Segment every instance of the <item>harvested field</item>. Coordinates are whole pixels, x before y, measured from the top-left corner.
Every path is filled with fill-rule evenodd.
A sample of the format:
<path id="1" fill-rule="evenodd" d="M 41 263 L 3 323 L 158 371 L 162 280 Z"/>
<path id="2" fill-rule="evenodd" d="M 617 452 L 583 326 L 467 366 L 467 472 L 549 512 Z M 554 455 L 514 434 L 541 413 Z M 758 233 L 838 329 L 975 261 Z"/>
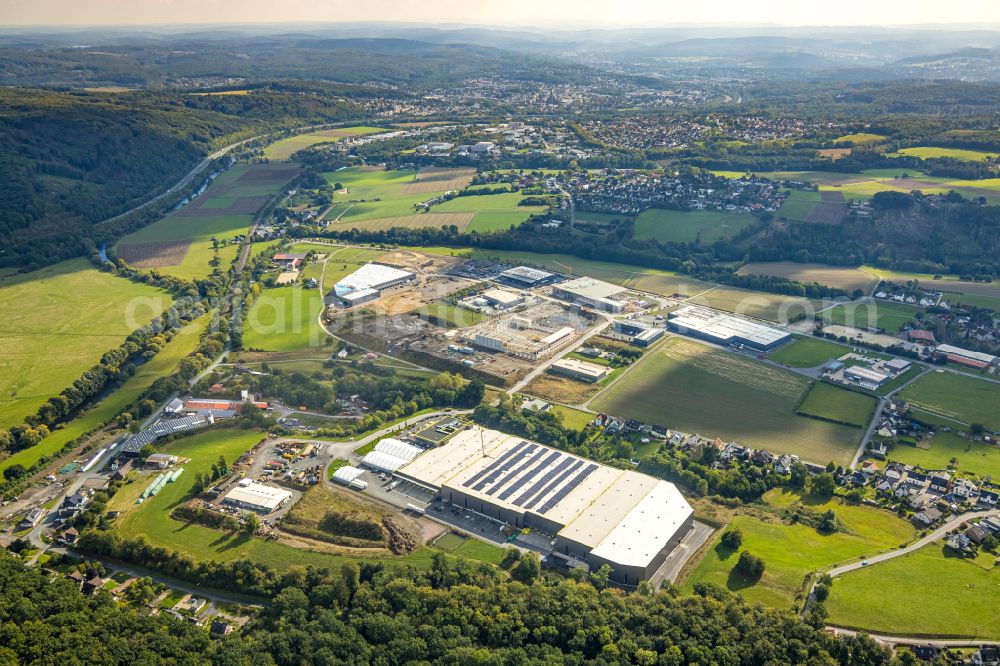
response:
<path id="1" fill-rule="evenodd" d="M 238 178 L 237 182 L 244 183 L 277 182 L 283 182 L 289 180 L 298 172 L 298 168 L 292 165 L 276 164 L 263 165 L 254 163 L 253 168 L 249 169 Z"/>
<path id="2" fill-rule="evenodd" d="M 838 191 L 822 191 L 820 203 L 815 206 L 810 214 L 806 217 L 806 222 L 824 224 L 837 224 L 841 223 L 847 211 L 847 207 L 843 193 Z"/>
<path id="3" fill-rule="evenodd" d="M 851 154 L 852 150 L 851 148 L 834 148 L 832 149 L 822 149 L 818 151 L 818 156 L 824 158 L 828 158 L 832 160 L 835 160 Z"/>
<path id="4" fill-rule="evenodd" d="M 154 268 L 179 265 L 183 261 L 191 241 L 175 241 L 169 242 L 122 245 L 117 248 L 117 255 L 131 266 L 137 268 Z"/>
<path id="5" fill-rule="evenodd" d="M 428 254 L 401 249 L 381 256 L 378 262 L 413 271 L 419 271 L 437 273 L 447 270 L 462 262 L 459 258 Z"/>
<path id="6" fill-rule="evenodd" d="M 738 274 L 745 275 L 766 275 L 786 278 L 806 283 L 813 282 L 850 291 L 861 288 L 867 295 L 877 283 L 877 278 L 866 272 L 856 268 L 840 267 L 811 263 L 777 262 L 758 262 L 747 264 L 738 270 Z"/>
<path id="7" fill-rule="evenodd" d="M 476 173 L 476 169 L 471 167 L 457 168 L 425 167 L 417 173 L 412 183 L 403 186 L 401 194 L 408 195 L 421 194 L 452 190 L 461 190 L 469 185 Z"/>
<path id="8" fill-rule="evenodd" d="M 363 220 L 347 220 L 354 227 L 369 230 L 387 230 L 393 228 L 438 228 L 443 225 L 447 226 L 454 225 L 458 227 L 459 231 L 464 231 L 475 216 L 473 212 L 465 213 L 428 213 Z"/>
<path id="9" fill-rule="evenodd" d="M 554 402 L 571 405 L 582 404 L 599 390 L 600 386 L 571 379 L 547 374 L 543 374 L 534 379 L 523 389 L 524 393 Z"/>
<path id="10" fill-rule="evenodd" d="M 176 213 L 177 217 L 214 217 L 226 214 L 242 214 L 251 215 L 257 212 L 268 200 L 269 196 L 228 197 L 225 190 L 209 199 L 202 196 Z M 228 205 L 218 205 L 221 203 L 228 203 Z"/>

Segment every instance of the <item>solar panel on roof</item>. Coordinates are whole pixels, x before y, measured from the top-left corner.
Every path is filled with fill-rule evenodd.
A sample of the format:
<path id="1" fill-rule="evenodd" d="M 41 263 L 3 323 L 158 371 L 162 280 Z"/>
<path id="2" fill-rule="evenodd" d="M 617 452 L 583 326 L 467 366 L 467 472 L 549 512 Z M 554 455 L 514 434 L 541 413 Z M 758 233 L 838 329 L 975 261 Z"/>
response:
<path id="1" fill-rule="evenodd" d="M 568 466 L 574 462 L 574 458 L 566 456 L 564 460 L 560 461 L 557 465 L 548 471 L 527 491 L 518 497 L 514 502 L 515 505 L 520 507 L 528 500 L 539 492 L 543 486 L 547 484 L 552 478 L 558 474 Z M 551 458 L 547 461 L 546 466 L 551 465 L 555 458 Z M 562 455 L 557 453 L 556 458 Z"/>
<path id="2" fill-rule="evenodd" d="M 506 474 L 504 478 L 490 487 L 486 492 L 487 495 L 492 495 L 501 489 L 505 485 L 512 480 L 516 480 L 513 486 L 520 487 L 518 476 L 530 467 L 538 462 L 540 458 L 548 449 L 543 448 L 537 456 L 532 456 L 520 466 Z M 526 449 L 524 455 L 529 456 L 533 453 L 534 449 Z"/>
<path id="3" fill-rule="evenodd" d="M 544 514 L 549 510 L 555 507 L 562 499 L 576 488 L 581 483 L 594 471 L 599 467 L 595 464 L 591 464 L 568 483 L 547 501 L 542 506 L 539 510 L 539 513 Z"/>
<path id="4" fill-rule="evenodd" d="M 478 472 L 463 483 L 463 487 L 469 487 L 481 478 L 489 473 L 498 466 L 504 463 L 510 457 L 514 455 L 530 443 L 522 440 L 520 443 L 508 451 L 495 461 Z"/>
<path id="5" fill-rule="evenodd" d="M 541 452 L 536 457 L 532 459 L 531 464 L 537 463 L 536 467 L 527 472 L 524 476 L 517 480 L 501 493 L 497 498 L 502 501 L 506 501 L 511 495 L 522 488 L 541 472 L 545 470 L 552 460 L 554 460 L 559 456 L 559 452 L 551 452 L 547 459 L 541 459 L 544 454 L 552 450 L 543 447 Z"/>
<path id="6" fill-rule="evenodd" d="M 499 466 L 484 478 L 477 483 L 473 488 L 474 491 L 480 491 L 488 485 L 493 484 L 502 476 L 525 457 L 529 455 L 538 446 L 532 445 L 525 448 L 512 457 L 508 457 L 503 464 Z"/>
<path id="7" fill-rule="evenodd" d="M 577 460 L 576 462 L 560 474 L 547 485 L 527 504 L 523 508 L 530 509 L 555 488 L 584 464 L 582 460 Z"/>

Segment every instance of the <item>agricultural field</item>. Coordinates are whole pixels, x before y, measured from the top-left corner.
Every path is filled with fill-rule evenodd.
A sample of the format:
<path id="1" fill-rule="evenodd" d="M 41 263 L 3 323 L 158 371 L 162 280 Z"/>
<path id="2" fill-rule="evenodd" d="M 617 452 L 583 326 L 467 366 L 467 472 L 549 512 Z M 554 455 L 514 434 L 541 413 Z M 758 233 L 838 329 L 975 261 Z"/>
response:
<path id="1" fill-rule="evenodd" d="M 15 464 L 31 467 L 43 457 L 55 454 L 67 444 L 91 430 L 109 421 L 134 402 L 157 379 L 174 371 L 181 360 L 194 351 L 200 342 L 200 338 L 211 319 L 210 312 L 180 330 L 152 359 L 139 367 L 135 374 L 99 402 L 91 406 L 62 427 L 57 429 L 35 446 L 18 452 L 0 461 L 0 474 L 8 467 Z"/>
<path id="2" fill-rule="evenodd" d="M 796 454 L 809 461 L 823 463 L 832 460 L 841 464 L 849 462 L 861 437 L 857 429 L 797 415 L 793 412 L 810 385 L 808 378 L 734 354 L 674 336 L 667 340 L 631 367 L 624 379 L 613 384 L 589 403 L 592 410 L 708 436 L 715 436 L 780 453 Z"/>
<path id="3" fill-rule="evenodd" d="M 317 144 L 336 141 L 344 138 L 368 135 L 388 131 L 382 128 L 363 126 L 327 129 L 295 135 L 278 140 L 265 147 L 264 156 L 271 160 L 288 160 L 294 153 Z"/>
<path id="4" fill-rule="evenodd" d="M 776 212 L 776 217 L 797 221 L 806 221 L 816 206 L 820 201 L 820 192 L 811 190 L 788 190 L 788 196 L 781 206 Z"/>
<path id="5" fill-rule="evenodd" d="M 518 193 L 498 194 L 458 197 L 434 206 L 431 213 L 471 213 L 475 216 L 467 223 L 467 231 L 489 232 L 508 228 L 512 225 L 517 225 L 525 221 L 529 215 L 546 211 L 546 206 L 521 206 L 517 204 L 525 197 Z"/>
<path id="6" fill-rule="evenodd" d="M 886 301 L 861 303 L 844 303 L 823 312 L 822 317 L 824 323 L 859 328 L 881 329 L 890 334 L 894 334 L 913 319 L 920 308 Z"/>
<path id="7" fill-rule="evenodd" d="M 163 273 L 191 280 L 207 277 L 216 267 L 225 270 L 235 258 L 238 248 L 236 244 L 223 244 L 217 249 L 213 248 L 212 238 L 227 242 L 247 232 L 257 211 L 297 173 L 293 166 L 279 165 L 236 165 L 216 178 L 207 190 L 187 205 L 168 216 L 121 239 L 114 248 L 118 256 L 136 268 L 156 269 Z"/>
<path id="8" fill-rule="evenodd" d="M 797 315 L 804 314 L 810 318 L 821 308 L 821 302 L 800 297 L 795 297 L 720 286 L 701 293 L 690 299 L 691 303 L 751 317 L 759 318 L 778 323 L 786 323 Z"/>
<path id="9" fill-rule="evenodd" d="M 869 266 L 861 266 L 860 270 L 867 272 L 878 278 L 899 283 L 915 280 L 924 288 L 940 291 L 950 294 L 985 296 L 1000 299 L 1000 282 L 975 282 L 962 280 L 956 275 L 942 275 L 937 280 L 933 274 L 901 272 Z"/>
<path id="10" fill-rule="evenodd" d="M 915 406 L 933 414 L 969 424 L 978 423 L 992 430 L 1000 430 L 1000 383 L 984 380 L 945 370 L 939 370 L 925 375 L 901 392 L 901 396 Z"/>
<path id="11" fill-rule="evenodd" d="M 812 263 L 778 262 L 757 262 L 746 264 L 737 271 L 740 275 L 766 275 L 786 278 L 806 283 L 814 282 L 828 286 L 843 289 L 849 292 L 860 289 L 867 295 L 871 294 L 879 280 L 870 274 L 856 268 L 839 267 Z"/>
<path id="12" fill-rule="evenodd" d="M 794 368 L 814 368 L 851 351 L 849 347 L 825 340 L 813 337 L 795 337 L 791 343 L 783 345 L 766 357 L 770 360 Z"/>
<path id="13" fill-rule="evenodd" d="M 882 142 L 888 138 L 886 136 L 872 133 L 862 133 L 864 132 L 841 136 L 833 140 L 835 143 L 848 142 L 858 145 Z"/>
<path id="14" fill-rule="evenodd" d="M 973 559 L 960 558 L 946 548 L 942 542 L 935 542 L 912 553 L 837 577 L 826 603 L 830 623 L 838 626 L 862 628 L 875 632 L 899 635 L 971 637 L 1000 640 L 1000 615 L 995 611 L 1000 604 L 1000 570 L 993 561 L 996 557 L 985 554 Z M 907 603 L 899 603 L 899 596 L 887 592 L 905 587 Z"/>
<path id="15" fill-rule="evenodd" d="M 860 505 L 854 506 L 835 498 L 824 501 L 782 489 L 776 489 L 764 494 L 763 501 L 772 510 L 801 508 L 813 512 L 834 511 L 843 531 L 825 535 L 808 525 L 779 522 L 774 514 L 737 515 L 717 535 L 702 559 L 683 583 L 683 590 L 691 590 L 697 582 L 715 583 L 751 601 L 779 608 L 793 607 L 807 575 L 827 570 L 840 563 L 892 549 L 914 538 L 916 531 L 911 524 L 891 513 Z M 740 550 L 747 550 L 765 561 L 766 570 L 759 582 L 747 581 L 732 571 L 739 553 L 720 545 L 721 535 L 730 529 L 740 529 L 745 537 Z"/>
<path id="16" fill-rule="evenodd" d="M 921 439 L 915 446 L 900 442 L 889 451 L 888 459 L 928 469 L 947 469 L 951 464 L 951 459 L 957 459 L 957 470 L 965 475 L 1000 478 L 1000 448 L 986 443 L 973 441 L 968 435 L 959 434 L 960 426 L 954 423 L 914 408 L 913 415 L 922 422 L 936 425 L 936 431 L 933 437 Z M 943 431 L 943 425 L 953 429 L 949 432 Z"/>
<path id="17" fill-rule="evenodd" d="M 878 402 L 874 397 L 847 389 L 838 387 L 824 382 L 817 382 L 811 388 L 797 410 L 800 414 L 834 421 L 862 428 L 867 427 L 871 421 Z"/>
<path id="18" fill-rule="evenodd" d="M 121 344 L 132 331 L 147 324 L 170 306 L 172 299 L 165 291 L 97 270 L 86 260 L 81 258 L 62 262 L 33 272 L 0 280 L 0 306 L 4 314 L 0 329 L 0 429 L 19 424 L 50 397 L 59 393 L 99 360 L 105 352 Z M 52 362 L 54 352 L 58 354 L 59 363 Z"/>
<path id="19" fill-rule="evenodd" d="M 724 238 L 732 236 L 757 221 L 755 216 L 747 214 L 728 213 L 720 211 L 683 211 L 652 208 L 646 210 L 639 214 L 635 221 L 635 239 L 654 239 L 660 242 L 700 243 L 709 244 Z"/>
<path id="20" fill-rule="evenodd" d="M 917 157 L 921 159 L 942 158 L 947 158 L 972 162 L 981 162 L 987 159 L 997 159 L 999 153 L 965 149 L 933 147 L 923 146 L 921 147 L 913 147 L 901 149 L 895 153 L 887 153 L 887 157 L 904 156 Z"/>
<path id="21" fill-rule="evenodd" d="M 323 297 L 320 289 L 308 289 L 295 285 L 264 290 L 254 302 L 244 322 L 243 345 L 246 349 L 283 352 L 319 346 L 323 344 L 327 335 L 319 325 L 318 318 L 323 309 Z"/>

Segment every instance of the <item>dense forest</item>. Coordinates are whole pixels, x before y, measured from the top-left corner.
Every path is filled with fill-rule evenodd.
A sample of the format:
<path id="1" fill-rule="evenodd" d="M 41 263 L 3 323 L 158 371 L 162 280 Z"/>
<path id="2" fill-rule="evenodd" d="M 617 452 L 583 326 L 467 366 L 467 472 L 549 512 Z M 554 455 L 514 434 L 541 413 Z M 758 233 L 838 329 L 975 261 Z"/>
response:
<path id="1" fill-rule="evenodd" d="M 549 581 L 539 576 L 536 557 L 506 558 L 511 574 L 489 565 L 436 557 L 429 572 L 372 564 L 345 563 L 341 571 L 296 567 L 275 578 L 273 603 L 242 631 L 211 641 L 206 631 L 186 621 L 116 604 L 105 590 L 87 598 L 68 579 L 24 567 L 16 557 L 0 550 L 0 663 L 57 663 L 126 664 L 151 663 L 282 664 L 529 664 L 599 663 L 668 664 L 795 664 L 859 666 L 894 663 L 890 652 L 865 637 L 835 639 L 818 627 L 822 611 L 803 621 L 789 613 L 752 606 L 718 588 L 703 585 L 694 596 L 680 596 L 673 590 L 655 593 L 647 588 L 631 595 L 603 587 L 602 582 Z"/>

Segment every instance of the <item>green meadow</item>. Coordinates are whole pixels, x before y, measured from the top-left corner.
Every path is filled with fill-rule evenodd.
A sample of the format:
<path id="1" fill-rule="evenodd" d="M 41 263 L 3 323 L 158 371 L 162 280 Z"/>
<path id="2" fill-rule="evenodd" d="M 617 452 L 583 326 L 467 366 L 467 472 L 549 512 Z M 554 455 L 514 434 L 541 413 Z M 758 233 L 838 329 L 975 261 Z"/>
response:
<path id="1" fill-rule="evenodd" d="M 288 160 L 294 153 L 317 144 L 336 141 L 348 137 L 362 136 L 388 131 L 383 128 L 364 126 L 356 126 L 321 130 L 299 134 L 281 139 L 272 143 L 265 147 L 264 152 L 265 157 L 272 160 Z"/>
<path id="2" fill-rule="evenodd" d="M 678 242 L 685 243 L 698 242 L 709 244 L 721 239 L 732 236 L 758 220 L 753 215 L 720 211 L 683 211 L 652 208 L 644 211 L 637 216 L 635 223 L 635 239 L 654 239 L 661 242 Z"/>

